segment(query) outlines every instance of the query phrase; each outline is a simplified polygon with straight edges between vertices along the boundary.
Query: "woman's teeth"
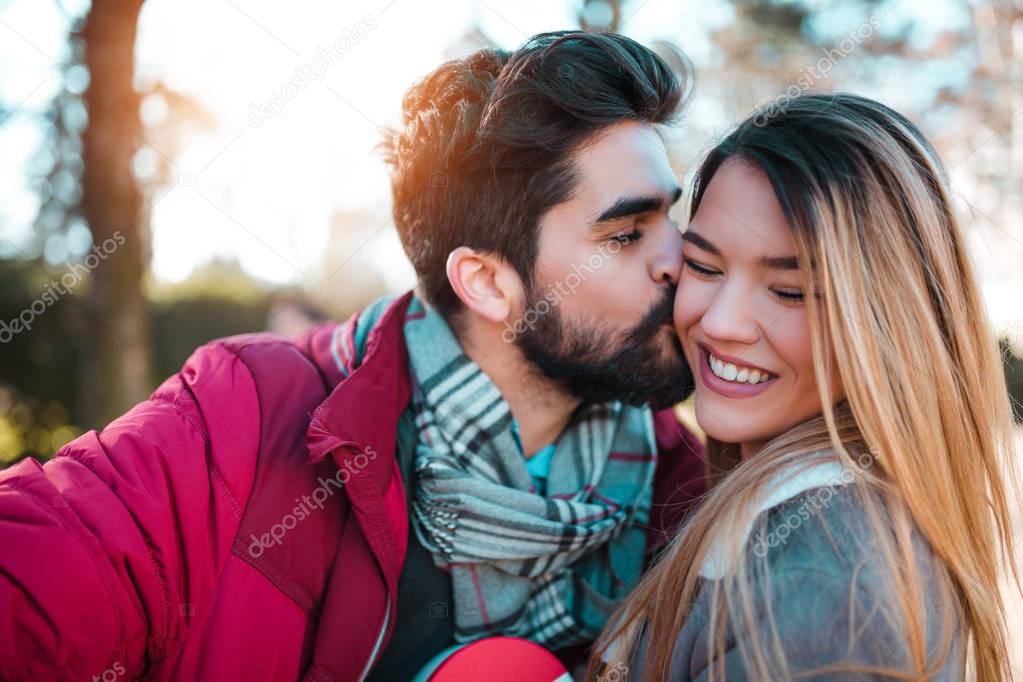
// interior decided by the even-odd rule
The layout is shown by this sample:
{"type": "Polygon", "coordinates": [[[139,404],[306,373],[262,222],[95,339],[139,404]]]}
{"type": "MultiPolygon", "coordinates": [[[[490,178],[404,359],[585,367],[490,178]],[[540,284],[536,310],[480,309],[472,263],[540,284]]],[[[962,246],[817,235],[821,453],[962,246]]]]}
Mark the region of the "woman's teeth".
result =
{"type": "Polygon", "coordinates": [[[774,375],[755,369],[737,366],[731,363],[727,363],[708,353],[709,364],[713,373],[718,377],[726,381],[738,383],[758,384],[770,380],[774,375]]]}

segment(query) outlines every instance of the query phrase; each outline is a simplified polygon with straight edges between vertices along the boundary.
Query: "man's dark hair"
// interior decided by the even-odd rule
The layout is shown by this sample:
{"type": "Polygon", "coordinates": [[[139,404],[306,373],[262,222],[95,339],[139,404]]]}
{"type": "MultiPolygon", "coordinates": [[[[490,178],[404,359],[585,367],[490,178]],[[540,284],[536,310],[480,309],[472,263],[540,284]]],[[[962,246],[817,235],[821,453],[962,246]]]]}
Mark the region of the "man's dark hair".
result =
{"type": "Polygon", "coordinates": [[[608,126],[628,120],[652,123],[669,123],[680,107],[688,83],[651,50],[622,35],[574,31],[537,34],[513,53],[485,48],[464,59],[448,61],[410,88],[403,99],[403,127],[384,143],[386,157],[392,168],[393,215],[400,239],[419,276],[421,290],[429,301],[449,320],[462,306],[448,282],[445,269],[448,253],[460,246],[497,254],[513,266],[526,283],[531,282],[537,251],[539,220],[549,209],[571,198],[578,178],[569,157],[608,126]]]}

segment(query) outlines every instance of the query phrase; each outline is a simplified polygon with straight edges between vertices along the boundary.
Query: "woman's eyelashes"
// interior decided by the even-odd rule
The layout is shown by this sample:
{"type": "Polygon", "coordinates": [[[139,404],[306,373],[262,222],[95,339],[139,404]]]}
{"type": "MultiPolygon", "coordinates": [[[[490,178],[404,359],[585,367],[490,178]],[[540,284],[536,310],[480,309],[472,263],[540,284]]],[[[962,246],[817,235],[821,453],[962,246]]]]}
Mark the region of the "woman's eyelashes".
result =
{"type": "MultiPolygon", "coordinates": [[[[698,277],[705,279],[712,279],[720,276],[722,272],[714,268],[697,262],[690,258],[684,258],[685,266],[698,277]]],[[[805,297],[803,289],[787,287],[771,289],[773,294],[785,303],[796,304],[804,302],[805,297]]]]}
{"type": "Polygon", "coordinates": [[[684,261],[687,267],[695,273],[703,277],[712,277],[722,274],[717,270],[696,262],[689,258],[685,258],[684,261]]]}
{"type": "Polygon", "coordinates": [[[776,296],[787,302],[802,303],[805,299],[804,293],[800,290],[795,290],[791,289],[781,290],[773,290],[776,296]]]}

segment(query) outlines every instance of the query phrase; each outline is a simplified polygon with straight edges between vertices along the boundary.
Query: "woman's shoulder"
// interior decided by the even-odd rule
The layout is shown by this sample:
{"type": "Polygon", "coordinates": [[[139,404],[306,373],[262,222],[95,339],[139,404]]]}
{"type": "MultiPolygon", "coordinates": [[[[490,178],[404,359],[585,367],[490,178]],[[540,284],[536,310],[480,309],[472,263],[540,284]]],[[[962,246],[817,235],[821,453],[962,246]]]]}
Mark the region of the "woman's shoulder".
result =
{"type": "MultiPolygon", "coordinates": [[[[880,549],[881,533],[869,520],[869,511],[855,484],[801,486],[798,491],[763,509],[747,540],[745,560],[753,591],[749,610],[740,609],[729,617],[724,658],[729,680],[747,678],[743,647],[754,641],[782,646],[790,673],[809,673],[813,679],[880,679],[884,676],[848,670],[911,669],[908,643],[915,628],[922,628],[930,663],[938,668],[931,680],[959,680],[963,659],[954,606],[939,595],[940,565],[918,532],[912,534],[922,591],[923,622],[909,624],[901,617],[899,581],[880,549]],[[846,670],[822,675],[810,672],[836,668],[846,670]],[[947,656],[941,659],[947,642],[947,656]]],[[[684,679],[709,680],[710,613],[714,610],[713,588],[723,583],[706,577],[678,640],[673,668],[684,679]]]]}
{"type": "MultiPolygon", "coordinates": [[[[923,621],[908,625],[901,615],[902,584],[897,577],[899,567],[884,559],[883,544],[895,526],[865,495],[861,483],[845,469],[827,466],[780,478],[756,507],[757,517],[744,541],[742,557],[752,590],[751,599],[728,616],[724,657],[729,679],[746,679],[744,648],[754,641],[782,647],[791,673],[847,666],[862,669],[910,669],[907,645],[916,628],[923,628],[928,655],[937,667],[933,680],[959,679],[963,659],[954,603],[939,590],[944,575],[940,563],[920,533],[912,529],[912,552],[919,566],[923,621]],[[947,658],[939,659],[948,643],[947,658]]],[[[722,543],[703,566],[701,586],[676,641],[672,679],[706,680],[710,677],[709,640],[717,630],[710,615],[741,595],[734,592],[723,603],[716,589],[731,584],[722,543]]],[[[870,674],[844,672],[811,677],[815,679],[880,679],[870,674]]]]}
{"type": "MultiPolygon", "coordinates": [[[[766,509],[754,525],[748,541],[749,561],[765,560],[774,574],[810,572],[845,580],[854,578],[861,588],[871,590],[877,587],[874,583],[880,579],[887,585],[888,574],[896,567],[884,560],[884,546],[893,543],[896,523],[891,507],[881,505],[875,495],[871,505],[871,492],[853,483],[839,483],[808,488],[766,509]]],[[[914,524],[910,520],[909,529],[913,554],[921,570],[921,577],[930,581],[940,569],[939,560],[914,524]]]]}
{"type": "Polygon", "coordinates": [[[910,527],[912,558],[893,555],[894,520],[866,502],[868,492],[853,484],[810,488],[766,510],[750,539],[747,560],[751,571],[762,576],[758,611],[764,612],[770,599],[770,617],[793,659],[804,667],[827,663],[822,656],[844,653],[848,659],[861,663],[897,666],[908,663],[907,644],[915,629],[922,630],[928,652],[941,652],[948,637],[951,648],[937,679],[954,679],[962,658],[953,594],[945,588],[943,565],[917,529],[910,527]],[[914,597],[905,591],[906,560],[915,562],[918,588],[914,597]],[[902,599],[916,600],[922,618],[916,623],[905,622],[902,599]]]}
{"type": "Polygon", "coordinates": [[[757,558],[765,558],[777,568],[816,567],[846,574],[851,566],[871,556],[871,548],[883,539],[878,535],[879,529],[870,522],[862,491],[850,484],[816,486],[800,492],[766,509],[755,524],[749,539],[750,552],[757,558]]]}

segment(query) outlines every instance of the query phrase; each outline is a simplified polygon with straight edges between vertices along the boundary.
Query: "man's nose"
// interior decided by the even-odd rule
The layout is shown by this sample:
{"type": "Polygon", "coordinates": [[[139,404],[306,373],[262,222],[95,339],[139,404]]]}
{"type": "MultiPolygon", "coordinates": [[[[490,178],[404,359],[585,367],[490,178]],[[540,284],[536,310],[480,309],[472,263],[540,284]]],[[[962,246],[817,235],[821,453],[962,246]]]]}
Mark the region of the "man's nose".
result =
{"type": "Polygon", "coordinates": [[[681,233],[669,220],[664,229],[658,229],[657,243],[649,263],[651,279],[658,283],[665,282],[674,285],[678,284],[683,263],[682,252],[682,240],[681,233]]]}

